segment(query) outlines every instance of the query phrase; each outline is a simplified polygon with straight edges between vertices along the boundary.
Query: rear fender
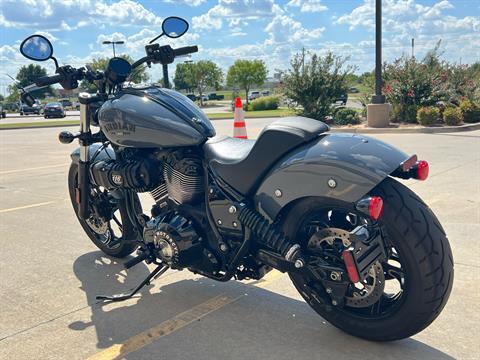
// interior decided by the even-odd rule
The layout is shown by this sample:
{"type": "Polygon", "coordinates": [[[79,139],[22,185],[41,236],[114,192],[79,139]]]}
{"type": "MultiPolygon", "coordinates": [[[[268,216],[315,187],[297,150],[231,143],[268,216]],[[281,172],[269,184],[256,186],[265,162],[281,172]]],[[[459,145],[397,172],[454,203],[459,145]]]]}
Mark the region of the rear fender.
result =
{"type": "Polygon", "coordinates": [[[290,152],[277,163],[263,180],[254,197],[255,206],[259,212],[273,221],[281,210],[291,202],[298,199],[311,196],[329,198],[352,203],[356,202],[397,169],[401,163],[408,159],[408,155],[390,145],[376,139],[356,134],[334,133],[322,135],[320,138],[290,152]]]}
{"type": "MultiPolygon", "coordinates": [[[[90,162],[101,160],[108,160],[116,158],[115,154],[112,148],[108,147],[103,147],[103,145],[97,143],[89,146],[89,156],[90,162]]],[[[80,148],[76,148],[70,155],[73,163],[78,164],[80,157],[80,148]]]]}

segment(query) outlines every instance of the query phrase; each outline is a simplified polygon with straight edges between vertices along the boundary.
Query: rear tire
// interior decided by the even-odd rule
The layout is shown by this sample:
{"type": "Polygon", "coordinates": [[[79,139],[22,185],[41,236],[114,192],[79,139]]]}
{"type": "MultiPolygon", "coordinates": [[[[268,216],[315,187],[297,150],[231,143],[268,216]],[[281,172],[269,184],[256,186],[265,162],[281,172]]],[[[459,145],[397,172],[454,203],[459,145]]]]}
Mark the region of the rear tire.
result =
{"type": "MultiPolygon", "coordinates": [[[[302,277],[292,274],[290,276],[296,288],[314,310],[335,326],[352,335],[374,341],[391,341],[409,337],[425,329],[440,314],[448,299],[452,288],[454,274],[452,252],[446,235],[437,218],[426,204],[411,190],[391,178],[387,178],[371,191],[371,195],[381,196],[384,201],[384,211],[379,221],[380,225],[386,230],[388,239],[398,252],[404,269],[406,287],[396,306],[385,317],[372,318],[364,315],[355,315],[325,303],[309,300],[303,292],[305,284],[302,277]]],[[[299,225],[306,214],[316,208],[325,206],[325,201],[317,198],[308,198],[294,205],[287,215],[283,225],[284,232],[291,238],[295,240],[299,225]]],[[[334,206],[340,205],[334,201],[334,206]]]]}
{"type": "Polygon", "coordinates": [[[134,226],[129,219],[125,203],[124,201],[119,201],[118,208],[120,215],[120,220],[123,228],[121,240],[119,244],[113,247],[110,247],[104,244],[101,240],[101,236],[94,231],[86,221],[78,217],[76,200],[75,195],[77,183],[78,164],[72,163],[69,170],[68,181],[69,192],[72,205],[76,215],[82,227],[93,243],[103,252],[107,255],[116,258],[124,258],[133,252],[137,248],[137,244],[135,241],[135,233],[134,226]]]}

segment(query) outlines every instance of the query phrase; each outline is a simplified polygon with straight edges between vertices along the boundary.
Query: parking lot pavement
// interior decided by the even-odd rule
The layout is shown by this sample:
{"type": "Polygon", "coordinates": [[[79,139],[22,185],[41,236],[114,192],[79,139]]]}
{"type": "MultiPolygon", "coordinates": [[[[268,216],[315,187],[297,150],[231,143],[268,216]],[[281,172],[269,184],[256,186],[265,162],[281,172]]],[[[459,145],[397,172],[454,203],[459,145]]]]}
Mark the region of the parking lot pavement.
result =
{"type": "MultiPolygon", "coordinates": [[[[452,245],[455,263],[455,283],[450,300],[440,317],[428,328],[413,338],[393,343],[373,343],[351,337],[334,328],[313,312],[301,299],[285,275],[272,272],[259,282],[239,282],[217,283],[190,273],[170,271],[141,292],[139,296],[123,303],[103,305],[95,302],[95,295],[121,292],[134,286],[147,275],[149,268],[143,263],[125,272],[118,262],[101,255],[83,233],[69,204],[66,181],[70,152],[76,145],[61,145],[55,140],[59,129],[46,128],[0,131],[0,243],[2,247],[0,259],[0,359],[82,359],[90,357],[96,359],[120,358],[135,359],[367,359],[478,359],[479,343],[476,336],[479,332],[480,316],[478,310],[480,273],[476,255],[480,229],[480,131],[457,134],[374,135],[410,153],[416,153],[431,164],[431,176],[426,182],[410,181],[410,186],[431,206],[445,228],[452,245]]],[[[263,119],[259,122],[247,121],[249,135],[254,138],[269,119],[263,119]]],[[[214,121],[218,133],[231,134],[232,121],[214,121]]]]}
{"type": "Polygon", "coordinates": [[[24,123],[37,122],[53,121],[64,120],[79,120],[79,111],[66,111],[66,117],[62,118],[51,118],[45,119],[43,115],[34,115],[36,114],[20,116],[18,113],[8,114],[6,118],[0,119],[0,124],[24,123]]]}

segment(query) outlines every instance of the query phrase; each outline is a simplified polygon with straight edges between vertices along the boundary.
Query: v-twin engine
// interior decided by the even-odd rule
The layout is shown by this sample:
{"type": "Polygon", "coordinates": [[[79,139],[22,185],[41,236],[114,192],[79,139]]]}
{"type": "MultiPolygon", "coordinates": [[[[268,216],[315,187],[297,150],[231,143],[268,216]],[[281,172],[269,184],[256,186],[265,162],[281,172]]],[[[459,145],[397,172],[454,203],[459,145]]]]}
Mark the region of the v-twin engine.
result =
{"type": "Polygon", "coordinates": [[[164,183],[150,192],[157,203],[163,203],[167,197],[179,204],[192,204],[201,200],[204,193],[203,169],[201,160],[197,157],[192,156],[187,151],[176,151],[167,156],[164,163],[163,172],[164,183]]]}
{"type": "Polygon", "coordinates": [[[98,161],[91,166],[91,175],[94,183],[107,189],[122,188],[130,189],[139,192],[150,192],[156,202],[161,205],[169,198],[178,204],[193,204],[201,201],[204,192],[203,168],[201,159],[187,150],[180,150],[169,153],[161,160],[152,157],[134,157],[121,162],[113,159],[98,161]]]}

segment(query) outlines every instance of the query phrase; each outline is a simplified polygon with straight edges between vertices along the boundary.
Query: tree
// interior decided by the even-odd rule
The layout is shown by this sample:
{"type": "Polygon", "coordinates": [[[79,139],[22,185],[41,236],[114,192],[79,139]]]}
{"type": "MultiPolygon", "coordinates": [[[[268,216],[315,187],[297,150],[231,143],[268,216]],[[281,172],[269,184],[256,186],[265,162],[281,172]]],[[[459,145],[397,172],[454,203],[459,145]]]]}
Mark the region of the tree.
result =
{"type": "Polygon", "coordinates": [[[190,93],[195,86],[192,80],[192,71],[193,63],[178,63],[176,66],[175,76],[173,81],[175,86],[175,90],[185,90],[190,93]]]}
{"type": "MultiPolygon", "coordinates": [[[[136,83],[141,83],[145,82],[149,80],[149,76],[147,72],[147,67],[143,65],[133,70],[129,77],[129,81],[136,83]]],[[[97,58],[92,60],[88,65],[94,70],[104,71],[110,58],[104,57],[106,58],[97,58]]],[[[84,80],[80,85],[80,87],[89,91],[96,91],[96,86],[84,80]]],[[[119,57],[123,58],[131,64],[135,61],[128,55],[120,55],[119,57]]]]}
{"type": "Polygon", "coordinates": [[[353,72],[354,67],[345,65],[348,58],[337,56],[330,52],[323,57],[319,56],[314,53],[306,52],[304,48],[303,50],[295,55],[291,61],[291,68],[283,76],[286,96],[303,107],[301,111],[302,115],[324,121],[326,116],[331,115],[333,107],[332,105],[339,96],[346,93],[348,87],[347,80],[347,75],[353,72]]]}
{"type": "Polygon", "coordinates": [[[245,90],[246,100],[248,106],[248,95],[249,91],[253,85],[259,86],[263,85],[267,77],[267,69],[264,62],[261,60],[238,60],[229,68],[227,76],[227,82],[228,86],[236,87],[236,86],[245,90]]]}
{"type": "Polygon", "coordinates": [[[187,81],[192,84],[197,91],[200,97],[201,106],[203,106],[203,101],[202,96],[204,92],[207,88],[213,88],[218,89],[220,86],[220,84],[223,80],[223,73],[221,69],[213,62],[209,60],[202,60],[195,63],[189,64],[191,71],[189,74],[187,71],[187,81]]]}
{"type": "MultiPolygon", "coordinates": [[[[28,65],[22,66],[17,74],[16,78],[18,82],[16,87],[25,87],[35,82],[35,80],[39,78],[47,75],[47,70],[39,65],[30,64],[28,65]]],[[[53,91],[50,85],[41,89],[31,92],[32,96],[44,99],[46,93],[53,91]]]]}
{"type": "Polygon", "coordinates": [[[20,98],[20,94],[16,85],[17,84],[12,84],[8,86],[8,95],[5,99],[5,102],[8,103],[14,103],[18,102],[20,98]]]}

